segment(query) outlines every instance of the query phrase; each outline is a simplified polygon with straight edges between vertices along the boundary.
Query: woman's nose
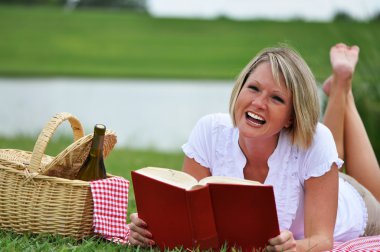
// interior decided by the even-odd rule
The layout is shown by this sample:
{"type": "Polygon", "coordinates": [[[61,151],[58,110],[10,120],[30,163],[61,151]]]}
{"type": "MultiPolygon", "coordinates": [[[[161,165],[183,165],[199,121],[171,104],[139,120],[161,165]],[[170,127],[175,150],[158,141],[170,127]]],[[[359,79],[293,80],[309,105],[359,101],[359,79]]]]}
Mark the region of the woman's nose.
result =
{"type": "Polygon", "coordinates": [[[255,96],[252,101],[252,105],[253,105],[258,108],[262,109],[266,108],[267,104],[267,98],[264,94],[260,94],[260,95],[255,96]]]}

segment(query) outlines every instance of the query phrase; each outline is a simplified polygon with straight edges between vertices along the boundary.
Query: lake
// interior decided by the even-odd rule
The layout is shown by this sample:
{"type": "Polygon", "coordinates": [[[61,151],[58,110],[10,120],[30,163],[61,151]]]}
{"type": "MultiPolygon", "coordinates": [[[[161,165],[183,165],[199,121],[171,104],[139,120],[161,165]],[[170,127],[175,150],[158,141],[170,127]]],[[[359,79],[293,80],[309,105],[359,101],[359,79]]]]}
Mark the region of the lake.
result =
{"type": "Polygon", "coordinates": [[[261,19],[281,20],[298,19],[309,21],[323,21],[321,22],[331,21],[337,13],[346,13],[355,19],[365,21],[379,14],[380,8],[380,1],[376,0],[316,0],[312,1],[294,0],[287,1],[271,0],[262,1],[242,0],[227,1],[225,0],[194,0],[190,1],[186,0],[149,0],[147,3],[147,11],[152,15],[158,17],[200,18],[208,19],[222,17],[226,17],[238,20],[261,19]]]}
{"type": "MultiPolygon", "coordinates": [[[[185,143],[193,127],[199,118],[209,113],[222,112],[228,112],[229,97],[234,81],[170,80],[96,79],[64,78],[22,79],[0,78],[0,99],[1,103],[0,116],[1,120],[0,135],[7,136],[24,135],[31,136],[36,138],[48,120],[58,112],[69,112],[80,120],[87,134],[91,133],[94,125],[100,122],[116,132],[118,139],[117,147],[124,147],[141,149],[150,148],[163,151],[181,151],[181,145],[185,143]]],[[[71,130],[67,121],[57,131],[56,135],[69,135],[71,130]]]]}

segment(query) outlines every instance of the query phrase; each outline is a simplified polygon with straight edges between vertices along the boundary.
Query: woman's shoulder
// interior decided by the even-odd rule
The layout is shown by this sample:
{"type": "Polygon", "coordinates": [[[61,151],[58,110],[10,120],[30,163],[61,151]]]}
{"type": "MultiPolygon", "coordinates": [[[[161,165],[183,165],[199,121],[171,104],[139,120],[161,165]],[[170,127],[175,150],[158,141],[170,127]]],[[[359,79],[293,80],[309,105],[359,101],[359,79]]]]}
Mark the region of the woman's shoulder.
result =
{"type": "Polygon", "coordinates": [[[329,128],[323,124],[319,122],[316,127],[316,128],[313,140],[313,146],[321,145],[325,146],[327,144],[333,144],[335,147],[335,143],[333,137],[333,136],[329,128]]]}
{"type": "Polygon", "coordinates": [[[230,115],[226,113],[215,113],[213,114],[209,114],[202,117],[198,122],[198,124],[205,125],[215,128],[216,127],[220,127],[233,128],[233,127],[230,115]]]}
{"type": "Polygon", "coordinates": [[[336,152],[336,147],[334,139],[332,134],[328,127],[321,123],[318,123],[315,130],[312,143],[308,148],[304,149],[302,149],[296,148],[299,152],[306,156],[315,155],[315,153],[318,157],[321,153],[332,153],[336,152]]]}
{"type": "Polygon", "coordinates": [[[316,126],[316,134],[322,134],[326,135],[324,134],[332,135],[330,129],[322,123],[320,122],[318,122],[316,126]]]}
{"type": "Polygon", "coordinates": [[[343,161],[339,159],[334,139],[330,130],[326,126],[321,123],[318,123],[314,136],[313,142],[311,146],[307,149],[300,152],[301,170],[303,170],[303,179],[307,179],[311,177],[318,177],[322,175],[331,169],[332,164],[335,163],[339,168],[343,163],[343,161]]]}
{"type": "MultiPolygon", "coordinates": [[[[220,175],[225,172],[224,168],[235,161],[234,160],[233,156],[231,156],[233,144],[235,139],[234,136],[235,128],[233,127],[229,114],[218,113],[216,114],[212,114],[206,115],[199,119],[196,125],[193,129],[190,135],[187,143],[182,146],[183,150],[187,157],[193,158],[204,167],[208,167],[213,175],[220,175]]],[[[235,167],[232,164],[231,167],[235,167]]]]}
{"type": "Polygon", "coordinates": [[[194,138],[194,137],[202,139],[209,141],[215,141],[221,137],[230,136],[234,132],[234,128],[231,121],[229,114],[219,113],[209,114],[204,116],[199,119],[192,131],[190,138],[194,138]]]}

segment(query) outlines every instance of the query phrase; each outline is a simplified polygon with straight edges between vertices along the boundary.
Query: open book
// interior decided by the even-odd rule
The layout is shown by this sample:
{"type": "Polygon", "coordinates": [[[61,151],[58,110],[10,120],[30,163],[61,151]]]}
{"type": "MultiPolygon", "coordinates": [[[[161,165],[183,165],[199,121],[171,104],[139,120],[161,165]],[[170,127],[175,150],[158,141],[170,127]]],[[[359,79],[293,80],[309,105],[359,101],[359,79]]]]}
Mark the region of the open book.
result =
{"type": "Polygon", "coordinates": [[[198,182],[195,178],[186,173],[165,168],[147,167],[132,172],[132,179],[135,195],[136,204],[139,215],[148,225],[148,229],[153,235],[153,239],[161,249],[180,247],[207,249],[211,248],[218,249],[224,246],[240,248],[247,252],[253,249],[264,249],[269,239],[279,235],[279,228],[273,190],[271,185],[264,185],[259,182],[227,177],[207,177],[198,182]]]}

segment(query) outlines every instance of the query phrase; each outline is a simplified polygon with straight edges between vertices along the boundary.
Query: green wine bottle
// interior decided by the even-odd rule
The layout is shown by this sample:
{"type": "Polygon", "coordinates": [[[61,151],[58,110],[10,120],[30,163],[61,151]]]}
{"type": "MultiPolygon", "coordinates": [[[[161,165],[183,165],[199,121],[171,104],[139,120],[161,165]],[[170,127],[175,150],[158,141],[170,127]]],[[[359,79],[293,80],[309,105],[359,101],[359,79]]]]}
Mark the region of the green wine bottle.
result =
{"type": "Polygon", "coordinates": [[[83,164],[79,170],[77,174],[76,179],[87,181],[91,181],[101,179],[106,179],[106,171],[103,158],[103,153],[104,137],[106,129],[105,125],[100,124],[96,124],[94,128],[94,133],[91,148],[89,154],[83,164]]]}

